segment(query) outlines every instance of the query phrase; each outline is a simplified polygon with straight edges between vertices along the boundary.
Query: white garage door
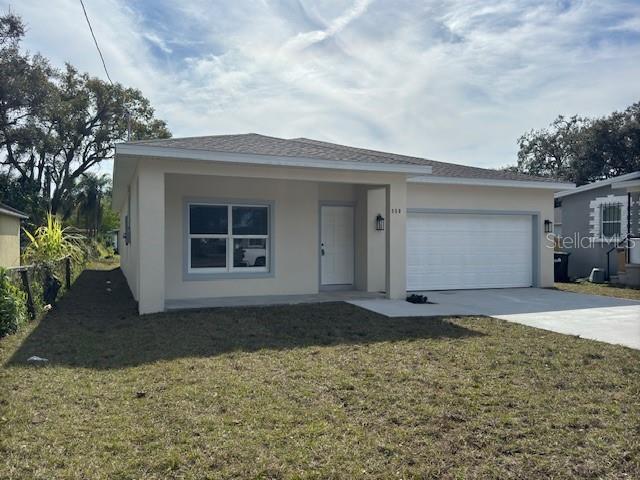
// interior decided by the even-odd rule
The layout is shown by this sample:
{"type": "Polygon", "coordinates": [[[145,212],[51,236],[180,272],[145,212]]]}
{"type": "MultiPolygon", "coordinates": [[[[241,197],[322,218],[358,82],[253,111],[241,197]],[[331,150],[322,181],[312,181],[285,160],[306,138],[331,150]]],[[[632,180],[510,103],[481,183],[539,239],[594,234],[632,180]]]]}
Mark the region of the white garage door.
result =
{"type": "Polygon", "coordinates": [[[407,289],[411,291],[420,290],[470,289],[485,288],[527,287],[532,286],[532,217],[527,215],[444,214],[438,213],[409,213],[407,220],[407,289]]]}

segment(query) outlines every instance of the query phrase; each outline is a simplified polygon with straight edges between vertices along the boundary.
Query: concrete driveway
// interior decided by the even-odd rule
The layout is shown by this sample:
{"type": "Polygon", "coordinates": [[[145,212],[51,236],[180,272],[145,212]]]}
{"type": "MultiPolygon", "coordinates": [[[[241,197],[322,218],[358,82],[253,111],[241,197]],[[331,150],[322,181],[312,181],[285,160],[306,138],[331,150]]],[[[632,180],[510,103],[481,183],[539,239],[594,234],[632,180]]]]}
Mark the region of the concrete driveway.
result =
{"type": "Polygon", "coordinates": [[[391,317],[424,316],[485,315],[552,331],[640,349],[640,302],[609,297],[573,293],[547,289],[527,288],[506,289],[471,290],[423,292],[434,304],[418,305],[399,300],[375,299],[352,300],[348,302],[361,307],[391,317]]]}

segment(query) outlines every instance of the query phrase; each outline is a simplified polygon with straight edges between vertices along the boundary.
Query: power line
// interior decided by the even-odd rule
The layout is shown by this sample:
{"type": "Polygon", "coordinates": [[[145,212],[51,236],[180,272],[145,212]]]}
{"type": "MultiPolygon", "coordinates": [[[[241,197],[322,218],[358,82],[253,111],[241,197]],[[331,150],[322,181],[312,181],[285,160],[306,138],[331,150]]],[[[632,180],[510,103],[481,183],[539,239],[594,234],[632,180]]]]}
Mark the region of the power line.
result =
{"type": "MultiPolygon", "coordinates": [[[[83,0],[79,0],[81,5],[92,37],[95,45],[98,52],[106,75],[111,85],[113,85],[113,82],[109,74],[102,52],[100,48],[85,7],[83,0]]],[[[125,115],[127,122],[127,142],[131,139],[132,128],[131,123],[131,114],[129,110],[125,106],[125,115]]]]}
{"type": "Polygon", "coordinates": [[[98,52],[105,72],[109,81],[113,86],[113,82],[108,72],[106,64],[102,53],[95,35],[90,21],[84,4],[83,0],[79,0],[81,5],[90,31],[95,45],[98,52]]]}

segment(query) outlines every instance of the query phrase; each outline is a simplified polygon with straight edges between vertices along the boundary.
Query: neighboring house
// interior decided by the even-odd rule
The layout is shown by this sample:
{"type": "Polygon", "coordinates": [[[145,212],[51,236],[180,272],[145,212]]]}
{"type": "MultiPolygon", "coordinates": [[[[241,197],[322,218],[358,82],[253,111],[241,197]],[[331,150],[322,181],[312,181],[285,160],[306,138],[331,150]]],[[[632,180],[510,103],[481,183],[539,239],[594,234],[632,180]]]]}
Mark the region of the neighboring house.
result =
{"type": "Polygon", "coordinates": [[[20,265],[20,236],[21,220],[28,218],[27,215],[7,205],[0,203],[0,267],[14,267],[20,265]]]}
{"type": "Polygon", "coordinates": [[[581,186],[555,194],[555,233],[559,236],[560,250],[571,253],[569,260],[569,276],[574,278],[587,277],[593,268],[608,269],[612,276],[623,274],[618,280],[633,283],[635,266],[640,260],[635,258],[640,251],[640,242],[632,239],[639,236],[640,204],[640,171],[581,186]],[[632,273],[627,279],[627,264],[632,273]],[[634,251],[637,243],[638,251],[634,251]]]}
{"type": "Polygon", "coordinates": [[[109,245],[113,248],[115,253],[118,254],[119,250],[119,237],[120,237],[118,228],[113,230],[108,231],[108,239],[109,245]]]}
{"type": "Polygon", "coordinates": [[[283,139],[253,134],[242,134],[129,142],[115,147],[113,206],[121,215],[120,262],[141,313],[158,312],[192,300],[194,305],[223,297],[309,294],[338,289],[385,292],[388,298],[401,299],[409,291],[543,286],[553,286],[553,242],[545,234],[545,225],[552,226],[554,192],[573,186],[555,180],[452,164],[305,139],[283,139]]]}

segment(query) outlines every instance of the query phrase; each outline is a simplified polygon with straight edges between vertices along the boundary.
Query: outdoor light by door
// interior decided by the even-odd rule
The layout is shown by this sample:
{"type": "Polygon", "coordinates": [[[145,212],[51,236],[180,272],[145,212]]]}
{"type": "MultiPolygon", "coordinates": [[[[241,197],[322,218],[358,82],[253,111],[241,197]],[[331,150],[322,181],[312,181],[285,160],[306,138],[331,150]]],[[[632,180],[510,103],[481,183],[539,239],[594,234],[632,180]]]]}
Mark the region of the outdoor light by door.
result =
{"type": "Polygon", "coordinates": [[[385,225],[385,221],[384,217],[380,214],[378,214],[376,218],[376,230],[379,231],[384,231],[385,225]]]}
{"type": "Polygon", "coordinates": [[[547,219],[547,220],[544,221],[544,229],[545,233],[552,233],[553,229],[552,228],[552,221],[551,221],[547,219]]]}

